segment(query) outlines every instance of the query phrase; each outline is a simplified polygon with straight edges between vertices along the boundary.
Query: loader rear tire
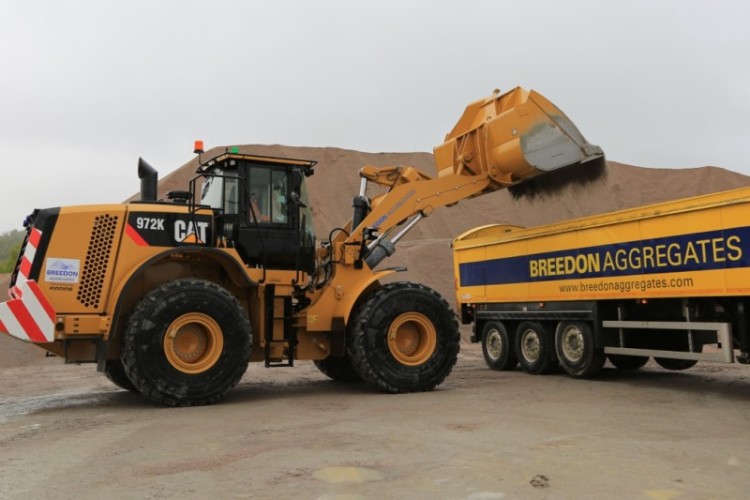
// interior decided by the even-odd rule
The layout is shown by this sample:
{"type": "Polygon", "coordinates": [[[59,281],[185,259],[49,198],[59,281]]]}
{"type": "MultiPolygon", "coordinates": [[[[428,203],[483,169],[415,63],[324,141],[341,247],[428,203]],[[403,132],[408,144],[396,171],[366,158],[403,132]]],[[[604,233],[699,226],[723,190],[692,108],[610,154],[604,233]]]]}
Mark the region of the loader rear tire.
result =
{"type": "Polygon", "coordinates": [[[161,285],[145,296],[132,312],[125,331],[122,360],[126,374],[141,393],[153,402],[171,406],[192,406],[213,403],[238,383],[247,368],[251,350],[251,326],[238,300],[225,289],[209,281],[197,279],[181,279],[161,285]]]}
{"type": "Polygon", "coordinates": [[[457,361],[460,337],[456,316],[446,301],[435,291],[422,285],[403,282],[387,284],[362,300],[350,322],[351,341],[348,345],[349,355],[353,365],[364,381],[388,393],[405,393],[431,390],[444,381],[457,361]]]}
{"type": "Polygon", "coordinates": [[[104,367],[104,374],[112,383],[121,388],[136,393],[140,392],[130,380],[125,372],[121,359],[115,359],[113,360],[106,360],[104,367]]]}
{"type": "Polygon", "coordinates": [[[363,380],[352,365],[351,361],[348,356],[330,356],[324,359],[312,361],[318,370],[332,380],[340,382],[354,382],[363,380]]]}
{"type": "Polygon", "coordinates": [[[499,322],[488,322],[484,327],[482,333],[482,350],[485,361],[488,367],[494,370],[501,370],[506,371],[513,370],[518,364],[518,360],[512,338],[508,332],[504,324],[499,322]]]}

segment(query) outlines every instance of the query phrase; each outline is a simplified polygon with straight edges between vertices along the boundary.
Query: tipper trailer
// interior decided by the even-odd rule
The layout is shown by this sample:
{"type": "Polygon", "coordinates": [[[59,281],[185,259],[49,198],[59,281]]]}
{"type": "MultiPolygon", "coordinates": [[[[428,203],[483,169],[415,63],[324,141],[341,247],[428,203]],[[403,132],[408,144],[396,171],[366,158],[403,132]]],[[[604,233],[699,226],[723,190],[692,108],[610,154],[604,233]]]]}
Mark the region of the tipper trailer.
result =
{"type": "Polygon", "coordinates": [[[619,369],[638,369],[652,357],[665,369],[682,370],[694,366],[699,360],[750,363],[747,312],[750,305],[750,187],[728,191],[667,202],[526,229],[509,225],[489,225],[468,231],[453,241],[457,297],[463,324],[473,323],[472,341],[481,342],[486,363],[495,370],[509,370],[519,365],[528,373],[547,373],[560,366],[572,376],[590,376],[601,369],[607,358],[619,369]]]}

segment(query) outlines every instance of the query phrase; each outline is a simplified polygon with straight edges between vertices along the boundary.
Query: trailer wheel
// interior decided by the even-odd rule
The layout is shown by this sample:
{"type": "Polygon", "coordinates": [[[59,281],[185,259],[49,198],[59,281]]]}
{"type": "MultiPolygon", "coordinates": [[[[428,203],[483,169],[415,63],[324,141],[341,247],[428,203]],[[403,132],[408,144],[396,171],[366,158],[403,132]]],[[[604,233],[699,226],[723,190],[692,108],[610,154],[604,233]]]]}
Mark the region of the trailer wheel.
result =
{"type": "Polygon", "coordinates": [[[345,382],[350,382],[361,381],[362,379],[353,366],[348,356],[330,356],[321,360],[312,361],[319,371],[334,381],[345,382]]]}
{"type": "Polygon", "coordinates": [[[140,392],[130,380],[125,372],[121,359],[115,359],[113,360],[106,360],[104,367],[104,374],[112,383],[121,388],[135,393],[140,392]]]}
{"type": "Polygon", "coordinates": [[[163,285],[148,293],[135,308],[128,322],[124,337],[122,361],[127,376],[144,396],[155,402],[171,406],[187,406],[208,404],[216,401],[237,384],[247,368],[251,347],[251,328],[239,301],[225,289],[211,282],[197,279],[180,279],[163,285]]]}
{"type": "Polygon", "coordinates": [[[654,358],[657,364],[663,368],[668,370],[679,371],[688,369],[696,365],[698,361],[696,360],[675,359],[665,358],[654,358]]]}
{"type": "Polygon", "coordinates": [[[535,374],[544,374],[551,373],[558,365],[555,353],[553,336],[545,328],[542,323],[526,321],[519,324],[515,334],[515,353],[522,369],[528,373],[535,374]]]}
{"type": "Polygon", "coordinates": [[[636,370],[641,368],[647,364],[649,357],[645,356],[632,356],[609,354],[607,357],[612,365],[621,370],[636,370]]]}
{"type": "Polygon", "coordinates": [[[602,369],[606,359],[603,349],[595,348],[594,336],[590,324],[583,322],[559,322],[555,336],[555,344],[560,364],[567,373],[575,377],[583,377],[595,374],[602,369]]]}
{"type": "Polygon", "coordinates": [[[485,361],[489,368],[496,370],[512,370],[518,365],[518,361],[512,339],[502,322],[488,322],[484,327],[482,333],[482,350],[485,361]]]}
{"type": "Polygon", "coordinates": [[[364,299],[351,319],[351,340],[348,344],[348,352],[353,365],[364,381],[388,393],[401,393],[431,390],[442,382],[450,373],[457,360],[460,336],[456,317],[449,305],[438,293],[422,285],[402,282],[385,285],[364,299]]]}

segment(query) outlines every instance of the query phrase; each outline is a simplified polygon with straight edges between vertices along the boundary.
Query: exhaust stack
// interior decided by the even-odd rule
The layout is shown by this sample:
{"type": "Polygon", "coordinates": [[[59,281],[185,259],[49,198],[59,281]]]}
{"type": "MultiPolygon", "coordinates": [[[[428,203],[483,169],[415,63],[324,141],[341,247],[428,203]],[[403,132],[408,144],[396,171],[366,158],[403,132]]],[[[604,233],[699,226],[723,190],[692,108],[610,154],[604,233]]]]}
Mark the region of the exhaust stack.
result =
{"type": "Polygon", "coordinates": [[[140,186],[140,193],[141,201],[157,201],[158,171],[141,158],[139,158],[138,167],[138,175],[141,183],[140,186]]]}

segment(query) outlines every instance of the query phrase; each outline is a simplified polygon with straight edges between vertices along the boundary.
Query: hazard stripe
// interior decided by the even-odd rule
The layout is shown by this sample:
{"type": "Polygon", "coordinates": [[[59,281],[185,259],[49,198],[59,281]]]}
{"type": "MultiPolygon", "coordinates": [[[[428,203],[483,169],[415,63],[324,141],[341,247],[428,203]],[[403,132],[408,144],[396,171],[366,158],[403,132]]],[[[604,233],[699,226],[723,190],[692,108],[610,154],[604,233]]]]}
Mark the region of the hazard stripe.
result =
{"type": "MultiPolygon", "coordinates": [[[[40,314],[46,315],[49,320],[49,324],[50,328],[54,326],[55,312],[51,304],[43,294],[37,283],[34,281],[29,281],[24,284],[24,288],[28,288],[33,294],[27,296],[29,299],[29,307],[38,308],[40,314]],[[34,299],[30,299],[32,295],[34,299]]],[[[34,314],[38,321],[43,320],[40,315],[34,314]]]]}
{"type": "Polygon", "coordinates": [[[24,252],[23,256],[31,262],[33,263],[36,252],[36,247],[35,247],[28,245],[27,246],[24,250],[24,252]]]}
{"type": "Polygon", "coordinates": [[[30,273],[31,267],[31,262],[25,255],[22,260],[21,265],[19,269],[20,274],[24,276],[24,277],[28,277],[30,273]]]}
{"type": "Polygon", "coordinates": [[[127,224],[125,230],[126,234],[139,246],[150,246],[133,227],[129,224],[127,224]]]}
{"type": "Polygon", "coordinates": [[[32,228],[26,245],[24,248],[21,258],[21,264],[19,268],[19,273],[17,278],[17,282],[25,281],[29,278],[32,266],[41,237],[41,232],[35,228],[32,228]]]}
{"type": "Polygon", "coordinates": [[[0,322],[0,333],[2,333],[9,334],[8,330],[3,323],[1,319],[0,322]]]}
{"type": "Polygon", "coordinates": [[[13,336],[23,340],[28,341],[28,337],[21,326],[18,322],[8,306],[9,302],[0,303],[0,320],[3,324],[4,331],[13,336]]]}
{"type": "Polygon", "coordinates": [[[16,279],[16,286],[21,284],[27,281],[28,279],[28,277],[19,272],[16,279]]]}
{"type": "Polygon", "coordinates": [[[41,233],[38,229],[34,228],[32,228],[32,229],[29,236],[28,244],[34,247],[34,248],[38,247],[41,237],[41,233]]]}
{"type": "Polygon", "coordinates": [[[2,331],[26,341],[41,343],[54,341],[54,329],[55,311],[51,304],[44,295],[36,282],[31,280],[15,286],[11,290],[13,298],[6,302],[0,304],[0,323],[2,323],[2,331]]]}
{"type": "Polygon", "coordinates": [[[37,343],[42,343],[46,341],[45,335],[34,320],[29,311],[21,300],[14,300],[7,302],[8,308],[15,318],[20,326],[22,331],[26,334],[31,341],[37,343]]]}

